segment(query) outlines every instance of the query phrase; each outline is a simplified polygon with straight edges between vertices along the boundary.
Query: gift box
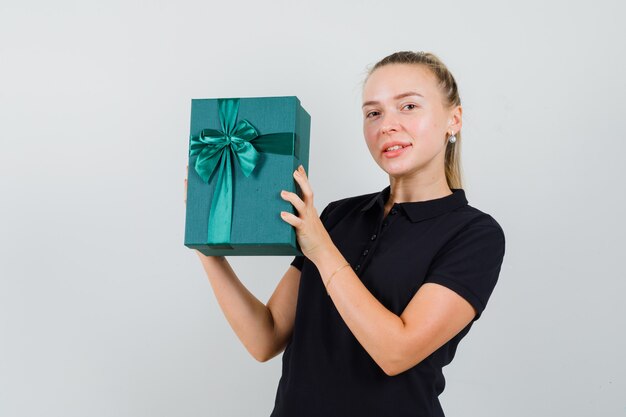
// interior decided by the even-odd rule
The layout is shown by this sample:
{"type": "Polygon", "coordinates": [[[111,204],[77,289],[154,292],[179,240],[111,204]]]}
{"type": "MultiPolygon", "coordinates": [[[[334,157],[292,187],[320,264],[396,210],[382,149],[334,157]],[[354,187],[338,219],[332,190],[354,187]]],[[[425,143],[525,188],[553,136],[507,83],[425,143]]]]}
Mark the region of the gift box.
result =
{"type": "Polygon", "coordinates": [[[280,197],[281,189],[301,194],[292,174],[301,163],[308,172],[310,117],[296,96],[274,97],[211,99],[193,99],[191,105],[191,119],[185,231],[185,245],[210,256],[229,255],[301,255],[294,228],[280,217],[280,211],[296,213],[292,205],[280,197]]]}

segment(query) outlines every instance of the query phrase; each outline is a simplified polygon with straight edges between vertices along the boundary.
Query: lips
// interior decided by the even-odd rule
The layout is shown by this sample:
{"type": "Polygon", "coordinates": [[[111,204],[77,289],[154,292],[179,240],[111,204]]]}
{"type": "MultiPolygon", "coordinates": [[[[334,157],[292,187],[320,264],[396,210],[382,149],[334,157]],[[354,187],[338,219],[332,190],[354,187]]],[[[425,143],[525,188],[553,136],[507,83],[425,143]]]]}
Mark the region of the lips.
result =
{"type": "Polygon", "coordinates": [[[382,156],[387,159],[400,157],[402,155],[409,150],[412,146],[413,145],[410,144],[406,145],[393,145],[391,146],[392,150],[385,150],[390,148],[389,147],[385,148],[386,149],[382,152],[382,156]]]}
{"type": "Polygon", "coordinates": [[[411,146],[411,144],[409,143],[397,141],[391,141],[393,142],[388,142],[384,144],[381,148],[382,153],[396,152],[409,146],[411,146]],[[388,151],[389,148],[395,148],[392,150],[388,151]],[[402,148],[397,148],[400,147],[402,148]]]}

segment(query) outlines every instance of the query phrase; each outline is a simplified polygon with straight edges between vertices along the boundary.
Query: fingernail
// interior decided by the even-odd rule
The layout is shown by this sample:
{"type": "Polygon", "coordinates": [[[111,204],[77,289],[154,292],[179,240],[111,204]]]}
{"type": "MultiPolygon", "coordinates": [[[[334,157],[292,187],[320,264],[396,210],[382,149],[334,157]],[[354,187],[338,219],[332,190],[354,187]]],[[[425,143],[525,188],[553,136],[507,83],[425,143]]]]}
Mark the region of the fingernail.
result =
{"type": "Polygon", "coordinates": [[[300,165],[298,169],[303,172],[304,172],[304,170],[303,165],[300,165]]]}

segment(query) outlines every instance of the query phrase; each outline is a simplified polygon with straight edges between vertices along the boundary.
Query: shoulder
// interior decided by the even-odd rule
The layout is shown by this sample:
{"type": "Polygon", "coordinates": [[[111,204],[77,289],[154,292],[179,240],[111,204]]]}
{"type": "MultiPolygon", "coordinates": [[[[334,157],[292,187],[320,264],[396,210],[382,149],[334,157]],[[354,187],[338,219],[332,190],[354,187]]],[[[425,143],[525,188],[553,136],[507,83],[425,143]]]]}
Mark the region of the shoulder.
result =
{"type": "Polygon", "coordinates": [[[452,213],[465,228],[493,228],[495,233],[505,234],[501,226],[492,215],[468,204],[459,208],[452,213]]]}
{"type": "Polygon", "coordinates": [[[437,244],[437,248],[430,265],[426,281],[441,284],[455,291],[471,303],[477,312],[474,320],[479,319],[498,280],[505,253],[505,238],[503,229],[493,216],[467,204],[448,213],[444,222],[438,230],[441,240],[433,239],[437,244]]]}
{"type": "Polygon", "coordinates": [[[502,231],[502,227],[492,215],[473,206],[467,204],[458,208],[451,213],[454,218],[468,227],[492,227],[502,231]]]}
{"type": "Polygon", "coordinates": [[[447,245],[460,246],[476,245],[481,246],[488,246],[493,249],[498,248],[503,255],[505,243],[505,234],[503,229],[497,220],[490,214],[468,204],[451,211],[445,218],[446,226],[442,229],[445,230],[447,245]]]}

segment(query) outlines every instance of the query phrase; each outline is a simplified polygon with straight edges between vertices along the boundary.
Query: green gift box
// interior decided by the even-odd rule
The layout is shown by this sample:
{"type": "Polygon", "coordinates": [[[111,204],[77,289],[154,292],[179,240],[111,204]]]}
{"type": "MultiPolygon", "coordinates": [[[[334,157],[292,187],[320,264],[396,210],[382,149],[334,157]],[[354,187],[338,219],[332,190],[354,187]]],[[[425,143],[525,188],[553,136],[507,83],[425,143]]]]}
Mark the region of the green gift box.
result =
{"type": "Polygon", "coordinates": [[[185,231],[185,245],[210,256],[231,255],[301,255],[294,228],[280,217],[280,211],[296,213],[292,205],[279,196],[282,189],[300,194],[292,174],[301,163],[308,172],[310,117],[295,96],[280,97],[193,99],[191,105],[191,119],[185,231]]]}

